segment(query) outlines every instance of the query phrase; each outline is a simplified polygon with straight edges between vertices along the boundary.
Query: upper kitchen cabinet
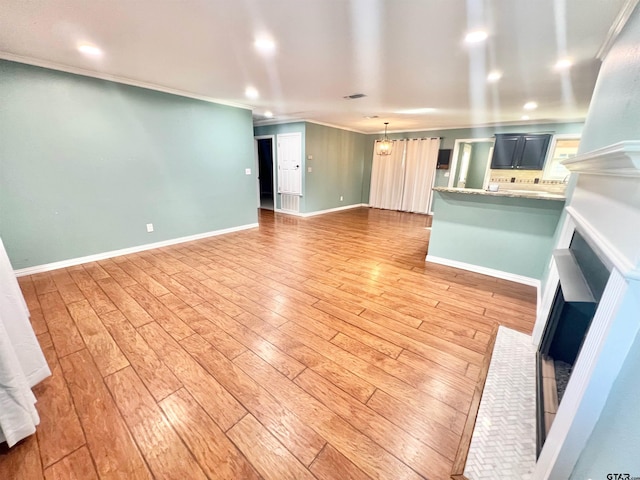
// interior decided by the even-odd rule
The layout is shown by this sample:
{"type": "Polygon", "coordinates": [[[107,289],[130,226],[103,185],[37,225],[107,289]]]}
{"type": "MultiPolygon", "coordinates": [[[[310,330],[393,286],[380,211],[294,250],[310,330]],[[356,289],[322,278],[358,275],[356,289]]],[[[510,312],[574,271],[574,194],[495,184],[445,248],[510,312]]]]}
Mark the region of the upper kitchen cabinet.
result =
{"type": "Polygon", "coordinates": [[[495,134],[496,140],[491,165],[491,169],[510,169],[539,170],[543,169],[546,155],[549,143],[552,136],[549,134],[495,134]]]}
{"type": "Polygon", "coordinates": [[[522,135],[518,134],[496,134],[496,140],[494,146],[494,150],[491,165],[491,169],[505,169],[514,168],[513,166],[515,161],[520,139],[522,135]]]}

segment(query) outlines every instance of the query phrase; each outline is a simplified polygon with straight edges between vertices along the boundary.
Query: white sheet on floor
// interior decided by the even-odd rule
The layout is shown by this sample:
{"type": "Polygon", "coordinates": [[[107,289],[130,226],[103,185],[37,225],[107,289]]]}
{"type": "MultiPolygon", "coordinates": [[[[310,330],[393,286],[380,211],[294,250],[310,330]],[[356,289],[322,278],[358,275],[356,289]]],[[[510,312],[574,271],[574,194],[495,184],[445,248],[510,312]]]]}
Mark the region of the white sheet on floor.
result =
{"type": "Polygon", "coordinates": [[[0,238],[0,441],[6,440],[10,447],[22,439],[34,433],[39,418],[35,405],[36,399],[31,390],[32,387],[51,374],[30,323],[28,310],[3,244],[0,238]]]}

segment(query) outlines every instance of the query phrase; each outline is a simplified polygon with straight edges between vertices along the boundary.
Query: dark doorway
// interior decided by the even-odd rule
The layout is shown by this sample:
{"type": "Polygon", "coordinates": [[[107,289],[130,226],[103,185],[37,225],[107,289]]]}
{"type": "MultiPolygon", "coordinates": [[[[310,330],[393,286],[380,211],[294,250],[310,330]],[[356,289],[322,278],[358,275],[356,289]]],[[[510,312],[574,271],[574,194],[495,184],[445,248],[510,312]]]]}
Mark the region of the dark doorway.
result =
{"type": "Polygon", "coordinates": [[[264,139],[257,139],[258,163],[259,170],[258,175],[259,182],[260,208],[270,210],[274,210],[273,172],[273,138],[266,138],[264,139]]]}

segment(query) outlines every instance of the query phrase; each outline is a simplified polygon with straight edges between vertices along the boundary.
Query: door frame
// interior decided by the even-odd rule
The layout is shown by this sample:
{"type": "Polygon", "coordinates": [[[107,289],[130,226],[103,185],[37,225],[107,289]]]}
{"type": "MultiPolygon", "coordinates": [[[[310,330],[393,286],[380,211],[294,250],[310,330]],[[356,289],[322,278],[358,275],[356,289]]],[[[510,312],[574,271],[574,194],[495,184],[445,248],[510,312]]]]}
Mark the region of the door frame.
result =
{"type": "MultiPolygon", "coordinates": [[[[454,145],[450,167],[449,172],[450,172],[448,184],[448,188],[455,188],[455,174],[458,162],[458,158],[460,150],[460,145],[464,143],[494,142],[495,145],[495,137],[490,137],[488,138],[457,139],[456,138],[454,145]]],[[[489,160],[487,171],[490,169],[490,162],[489,160]]],[[[490,155],[492,154],[494,148],[491,148],[490,155]]],[[[485,182],[487,176],[485,172],[485,182]]]]}
{"type": "Polygon", "coordinates": [[[276,155],[276,142],[275,135],[260,135],[258,136],[254,136],[255,166],[256,170],[257,203],[257,208],[261,208],[260,197],[260,184],[259,175],[260,171],[259,166],[259,159],[258,140],[262,140],[271,139],[272,143],[272,179],[273,209],[276,210],[276,193],[277,195],[276,187],[277,183],[276,172],[276,166],[277,162],[276,155]]]}

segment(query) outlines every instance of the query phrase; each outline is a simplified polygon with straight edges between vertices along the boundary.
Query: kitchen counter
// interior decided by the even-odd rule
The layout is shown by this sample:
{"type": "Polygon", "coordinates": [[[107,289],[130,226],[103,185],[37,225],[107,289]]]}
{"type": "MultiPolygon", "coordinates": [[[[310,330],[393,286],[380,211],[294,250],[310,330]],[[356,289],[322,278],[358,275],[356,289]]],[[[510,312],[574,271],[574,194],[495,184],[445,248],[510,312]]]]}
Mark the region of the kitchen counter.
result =
{"type": "Polygon", "coordinates": [[[541,191],[507,191],[489,192],[478,189],[446,188],[434,188],[433,219],[426,261],[448,265],[532,285],[538,284],[551,257],[556,229],[564,207],[565,196],[541,191]]]}
{"type": "Polygon", "coordinates": [[[525,198],[543,200],[564,201],[566,196],[558,194],[543,191],[525,190],[499,190],[494,192],[480,189],[445,187],[434,187],[434,191],[450,193],[458,193],[472,195],[481,195],[501,197],[525,198]]]}

